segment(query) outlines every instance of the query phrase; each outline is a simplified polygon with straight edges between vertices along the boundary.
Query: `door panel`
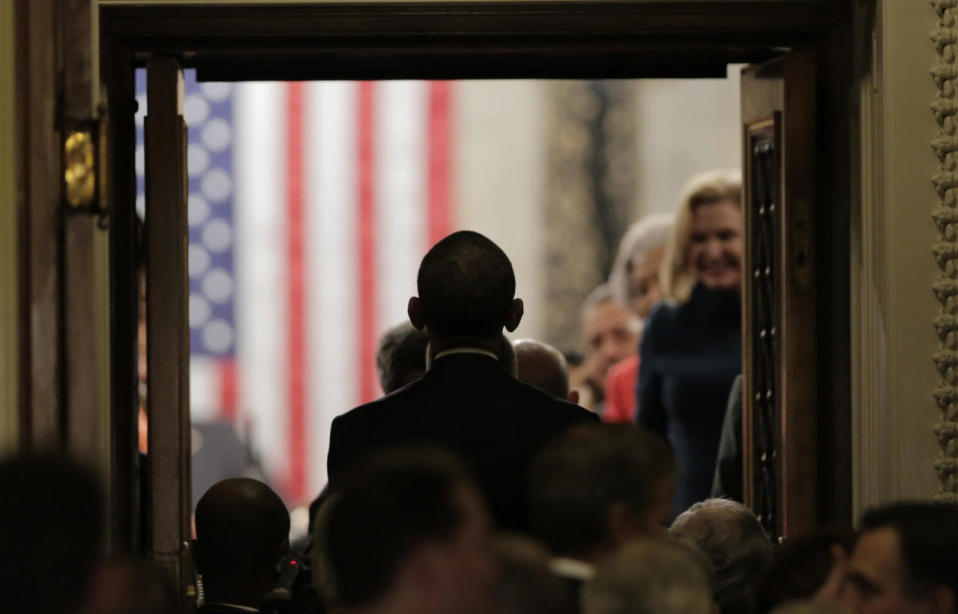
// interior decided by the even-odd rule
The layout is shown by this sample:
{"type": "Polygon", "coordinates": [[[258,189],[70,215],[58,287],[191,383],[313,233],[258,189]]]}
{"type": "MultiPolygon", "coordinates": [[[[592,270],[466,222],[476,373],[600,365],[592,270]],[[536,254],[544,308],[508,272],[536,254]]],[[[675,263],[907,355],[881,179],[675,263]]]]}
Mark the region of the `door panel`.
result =
{"type": "Polygon", "coordinates": [[[190,585],[190,570],[185,544],[190,537],[190,440],[188,368],[189,362],[187,259],[186,127],[183,116],[183,77],[178,62],[172,58],[155,58],[147,63],[147,114],[145,118],[146,222],[147,398],[149,441],[150,500],[149,545],[153,559],[173,573],[183,588],[190,585]]]}
{"type": "Polygon", "coordinates": [[[816,65],[813,55],[795,54],[744,69],[741,82],[743,123],[746,251],[744,270],[744,344],[743,446],[745,498],[773,537],[812,531],[817,523],[818,450],[817,443],[816,294],[812,216],[815,201],[816,65]]]}

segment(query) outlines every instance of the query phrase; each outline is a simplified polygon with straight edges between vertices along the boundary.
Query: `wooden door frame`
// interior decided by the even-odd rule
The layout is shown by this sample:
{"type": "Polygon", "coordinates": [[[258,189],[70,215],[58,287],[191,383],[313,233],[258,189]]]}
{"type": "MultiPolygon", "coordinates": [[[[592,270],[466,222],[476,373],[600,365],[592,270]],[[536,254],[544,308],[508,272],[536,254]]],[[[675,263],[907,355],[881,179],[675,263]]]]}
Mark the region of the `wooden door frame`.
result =
{"type": "MultiPolygon", "coordinates": [[[[851,514],[849,240],[851,187],[850,170],[852,123],[849,113],[852,3],[847,0],[742,0],[731,2],[629,1],[415,2],[265,5],[100,5],[101,72],[107,87],[110,112],[113,208],[111,212],[112,362],[115,479],[120,481],[116,511],[135,512],[133,424],[129,408],[136,407],[136,264],[139,258],[135,219],[133,70],[153,57],[172,56],[207,80],[453,78],[556,78],[725,77],[726,64],[759,62],[793,50],[820,56],[818,148],[819,172],[816,226],[819,328],[815,356],[819,377],[816,409],[821,419],[822,451],[818,459],[819,523],[850,524],[851,514]]],[[[129,526],[117,543],[135,550],[129,526]]]]}

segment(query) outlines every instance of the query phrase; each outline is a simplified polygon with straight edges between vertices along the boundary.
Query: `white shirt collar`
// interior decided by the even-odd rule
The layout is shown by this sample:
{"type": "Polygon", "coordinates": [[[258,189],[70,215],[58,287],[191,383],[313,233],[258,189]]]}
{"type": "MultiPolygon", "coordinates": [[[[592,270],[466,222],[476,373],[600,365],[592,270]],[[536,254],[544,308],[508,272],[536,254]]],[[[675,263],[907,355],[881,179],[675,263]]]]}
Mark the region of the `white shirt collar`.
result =
{"type": "Polygon", "coordinates": [[[462,354],[474,354],[487,356],[499,361],[499,357],[493,352],[482,348],[466,346],[461,346],[442,351],[436,354],[433,360],[437,360],[447,355],[462,354]]]}
{"type": "Polygon", "coordinates": [[[571,578],[584,581],[591,580],[595,574],[595,567],[591,564],[580,560],[563,557],[555,557],[550,560],[549,566],[553,573],[561,577],[571,578]]]}

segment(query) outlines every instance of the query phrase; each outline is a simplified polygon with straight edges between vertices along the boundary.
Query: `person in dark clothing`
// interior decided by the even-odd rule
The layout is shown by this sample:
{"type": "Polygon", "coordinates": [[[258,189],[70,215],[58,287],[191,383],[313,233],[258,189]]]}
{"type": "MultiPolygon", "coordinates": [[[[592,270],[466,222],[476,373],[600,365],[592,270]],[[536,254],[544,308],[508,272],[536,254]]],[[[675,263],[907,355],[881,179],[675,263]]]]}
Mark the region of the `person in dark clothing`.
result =
{"type": "Polygon", "coordinates": [[[716,498],[728,498],[740,502],[744,502],[743,481],[742,429],[742,407],[743,379],[740,374],[733,382],[727,405],[721,433],[715,471],[712,484],[711,497],[716,498]]]}
{"type": "Polygon", "coordinates": [[[104,509],[101,488],[93,473],[65,458],[56,456],[23,456],[0,461],[0,595],[0,609],[5,612],[40,614],[70,614],[78,611],[86,596],[98,562],[102,545],[104,509]]]}
{"type": "Polygon", "coordinates": [[[569,602],[578,613],[582,587],[593,576],[594,566],[637,537],[661,537],[671,508],[674,460],[668,443],[658,435],[627,424],[602,424],[584,426],[571,430],[544,448],[534,460],[531,471],[530,514],[533,532],[551,552],[550,569],[562,580],[569,602]]]}
{"type": "Polygon", "coordinates": [[[678,514],[710,494],[725,410],[732,382],[741,371],[741,272],[743,248],[740,180],[737,173],[715,171],[694,178],[687,187],[677,214],[662,273],[662,289],[669,302],[658,305],[647,322],[640,345],[640,366],[637,390],[637,424],[665,435],[673,446],[679,471],[672,513],[678,514]]]}
{"type": "Polygon", "coordinates": [[[360,463],[331,496],[316,520],[313,559],[314,582],[333,613],[352,614],[485,614],[491,611],[496,564],[491,545],[492,529],[487,507],[466,468],[445,450],[423,447],[407,448],[401,447],[379,452],[360,463]]]}
{"type": "Polygon", "coordinates": [[[759,580],[756,592],[756,614],[768,614],[781,606],[798,601],[812,599],[818,596],[820,591],[827,590],[826,584],[834,572],[833,568],[846,560],[851,547],[851,535],[824,532],[810,535],[789,538],[782,543],[774,553],[771,561],[759,580]]]}
{"type": "Polygon", "coordinates": [[[248,478],[232,478],[218,482],[207,491],[197,504],[195,515],[196,537],[194,548],[197,569],[203,578],[206,604],[198,611],[202,614],[213,614],[247,612],[258,607],[277,577],[277,566],[288,550],[289,514],[281,499],[264,483],[248,478]]]}
{"type": "Polygon", "coordinates": [[[470,230],[451,234],[431,248],[420,265],[417,282],[419,296],[410,298],[408,312],[412,325],[427,331],[434,359],[424,377],[385,397],[349,411],[333,420],[327,464],[331,490],[335,490],[353,464],[376,450],[398,444],[425,443],[444,446],[459,455],[475,473],[500,528],[525,530],[528,524],[526,506],[526,472],[532,457],[544,442],[572,425],[598,420],[594,414],[519,381],[502,366],[498,356],[503,328],[513,332],[524,314],[522,300],[514,298],[515,278],[511,264],[505,253],[489,239],[470,230]]]}

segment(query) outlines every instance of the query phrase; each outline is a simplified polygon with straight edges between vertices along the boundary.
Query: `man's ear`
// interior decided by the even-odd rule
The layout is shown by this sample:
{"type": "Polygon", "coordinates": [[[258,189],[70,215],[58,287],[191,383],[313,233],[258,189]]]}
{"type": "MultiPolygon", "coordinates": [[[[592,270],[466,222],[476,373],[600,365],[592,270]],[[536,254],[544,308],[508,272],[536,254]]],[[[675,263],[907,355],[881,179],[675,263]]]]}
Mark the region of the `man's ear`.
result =
{"type": "Polygon", "coordinates": [[[426,324],[424,311],[421,299],[417,296],[414,296],[409,299],[407,306],[407,314],[411,323],[416,329],[423,330],[426,324]]]}
{"type": "Polygon", "coordinates": [[[578,405],[580,396],[579,390],[574,388],[569,391],[568,400],[570,403],[578,405]]]}
{"type": "Polygon", "coordinates": [[[512,301],[506,314],[506,318],[504,324],[507,331],[512,332],[517,328],[524,314],[524,307],[522,299],[517,298],[512,301]]]}

